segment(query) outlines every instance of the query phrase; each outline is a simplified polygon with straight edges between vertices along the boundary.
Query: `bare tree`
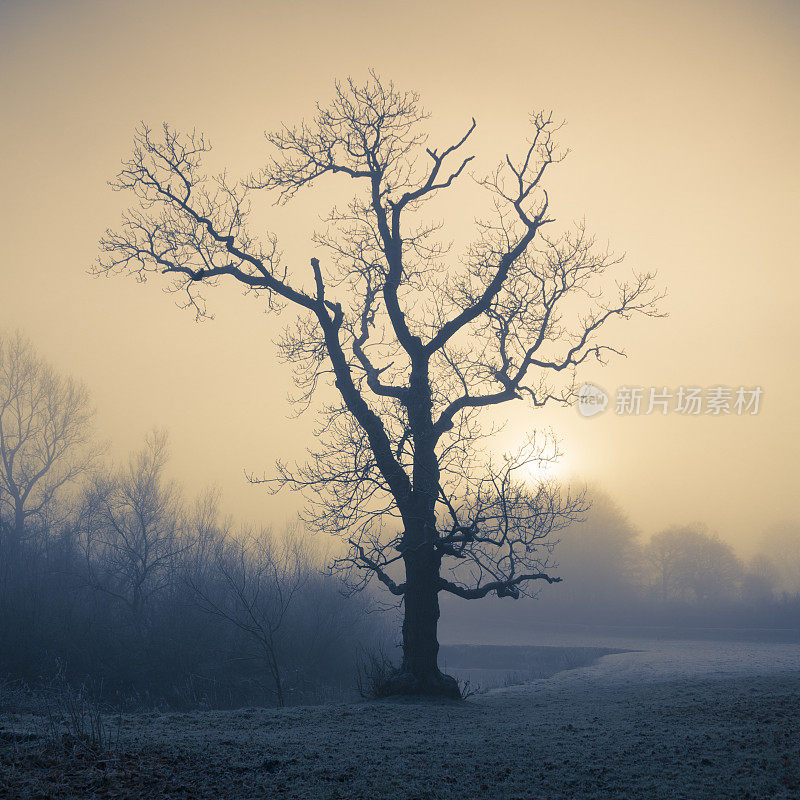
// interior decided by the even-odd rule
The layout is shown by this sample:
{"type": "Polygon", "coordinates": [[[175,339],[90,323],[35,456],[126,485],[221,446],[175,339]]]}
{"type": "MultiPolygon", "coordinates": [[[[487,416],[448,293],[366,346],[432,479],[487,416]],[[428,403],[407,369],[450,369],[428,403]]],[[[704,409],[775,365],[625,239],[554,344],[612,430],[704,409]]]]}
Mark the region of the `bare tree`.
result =
{"type": "Polygon", "coordinates": [[[619,506],[598,485],[587,488],[587,498],[592,506],[582,519],[562,532],[556,552],[559,575],[565,579],[565,585],[559,596],[549,598],[557,602],[596,609],[606,604],[629,603],[641,581],[641,547],[638,541],[639,533],[619,506]]]}
{"type": "Polygon", "coordinates": [[[149,598],[164,588],[170,582],[174,559],[192,545],[193,540],[185,529],[181,496],[178,486],[163,476],[168,457],[168,440],[165,432],[153,432],[147,436],[143,448],[131,456],[126,467],[108,475],[97,475],[87,494],[83,515],[88,573],[90,585],[123,603],[136,623],[140,623],[149,598]]]}
{"type": "Polygon", "coordinates": [[[770,526],[763,534],[759,546],[759,553],[762,563],[767,561],[771,566],[770,572],[774,573],[774,584],[779,591],[794,594],[800,593],[800,524],[796,521],[787,520],[770,526]]]}
{"type": "Polygon", "coordinates": [[[0,335],[0,518],[5,517],[12,544],[19,544],[25,537],[29,520],[41,519],[50,511],[61,490],[87,469],[99,451],[91,445],[93,413],[86,388],[72,379],[60,376],[36,354],[31,343],[19,332],[6,336],[0,335]]]}
{"type": "Polygon", "coordinates": [[[271,679],[278,707],[283,707],[285,703],[286,640],[292,637],[293,629],[289,617],[294,608],[298,594],[311,577],[312,571],[305,552],[299,542],[287,536],[280,543],[267,531],[262,531],[257,537],[227,537],[217,543],[213,560],[214,569],[222,585],[217,591],[206,583],[193,582],[192,586],[203,610],[228,621],[244,632],[258,645],[271,679]]]}
{"type": "Polygon", "coordinates": [[[700,601],[717,600],[736,596],[739,591],[743,573],[742,566],[731,547],[716,535],[706,531],[700,526],[671,527],[653,536],[645,549],[645,558],[651,569],[651,582],[664,601],[672,599],[700,601]]]}
{"type": "Polygon", "coordinates": [[[762,604],[773,601],[775,597],[775,591],[779,584],[779,574],[774,561],[763,555],[757,555],[744,565],[742,577],[742,599],[751,604],[762,604]]]}
{"type": "Polygon", "coordinates": [[[399,91],[373,74],[363,85],[351,80],[336,85],[332,102],[318,106],[313,121],[267,134],[275,154],[260,172],[242,181],[204,175],[201,162],[210,145],[200,133],[180,134],[165,124],[158,134],[143,125],[113,186],[133,193],[140,203],[125,215],[121,229],[105,234],[96,273],[166,274],[199,318],[207,313],[202,289],[228,277],[278,310],[288,304],[301,313],[280,341],[280,352],[299,369],[300,407],[306,407],[323,383],[331,382],[339,396],[324,407],[318,445],[304,466],[280,466],[278,483],[303,491],[309,499],[305,520],[311,527],[343,535],[351,549],[340,565],[378,580],[404,602],[403,661],[392,687],[396,692],[458,695],[457,683],[437,669],[438,594],[443,591],[467,598],[520,595],[533,581],[554,581],[547,572],[548,536],[581,512],[582,500],[526,480],[529,463],[548,456],[541,440],[495,464],[486,455],[478,415],[485,408],[525,398],[535,407],[574,400],[576,367],[622,351],[597,339],[611,321],[637,314],[656,316],[654,277],[649,273],[609,282],[610,271],[620,259],[599,251],[581,223],[559,235],[545,233],[553,223],[544,175],[565,156],[555,141],[559,126],[547,112],[531,115],[531,135],[517,156],[509,155],[479,183],[490,197],[490,217],[477,224],[477,236],[458,263],[439,237],[440,224],[420,218],[427,201],[457,185],[475,156],[463,154],[477,125],[473,119],[460,139],[443,148],[428,146],[423,127],[426,116],[415,93],[399,91]],[[351,180],[359,192],[346,208],[335,208],[314,238],[316,254],[307,276],[283,265],[274,234],[258,239],[249,226],[250,201],[262,189],[283,203],[327,175],[351,180]]]}

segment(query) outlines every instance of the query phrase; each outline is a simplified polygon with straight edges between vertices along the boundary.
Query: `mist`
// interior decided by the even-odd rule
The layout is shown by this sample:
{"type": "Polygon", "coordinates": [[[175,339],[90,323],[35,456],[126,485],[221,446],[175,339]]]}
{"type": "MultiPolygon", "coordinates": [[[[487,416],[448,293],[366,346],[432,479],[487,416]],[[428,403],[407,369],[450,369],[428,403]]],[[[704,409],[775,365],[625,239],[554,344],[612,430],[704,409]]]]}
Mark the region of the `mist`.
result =
{"type": "Polygon", "coordinates": [[[798,378],[794,368],[796,275],[798,7],[789,2],[434,3],[187,3],[9,0],[0,7],[2,126],[0,285],[0,795],[17,798],[154,797],[426,798],[795,797],[800,791],[797,695],[800,685],[800,514],[796,508],[798,378]]]}

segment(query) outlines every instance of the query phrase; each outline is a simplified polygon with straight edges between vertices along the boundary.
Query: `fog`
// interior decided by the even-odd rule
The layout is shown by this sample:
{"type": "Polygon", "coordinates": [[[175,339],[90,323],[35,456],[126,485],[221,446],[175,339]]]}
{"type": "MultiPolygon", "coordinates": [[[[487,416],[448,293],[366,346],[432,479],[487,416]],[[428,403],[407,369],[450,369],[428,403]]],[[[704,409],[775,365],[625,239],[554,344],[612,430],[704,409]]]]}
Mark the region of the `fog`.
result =
{"type": "Polygon", "coordinates": [[[494,599],[475,609],[474,604],[459,602],[443,606],[443,641],[509,643],[533,630],[541,632],[591,630],[617,636],[648,632],[662,638],[767,638],[774,641],[794,641],[800,604],[799,558],[800,528],[795,522],[763,529],[755,540],[751,556],[742,557],[715,532],[701,524],[668,527],[645,539],[631,522],[620,505],[598,487],[590,487],[592,507],[583,520],[563,531],[553,557],[563,584],[549,586],[511,609],[494,599]]]}
{"type": "Polygon", "coordinates": [[[421,798],[794,797],[800,790],[797,695],[800,684],[800,513],[797,509],[796,226],[799,6],[789,2],[584,2],[297,3],[7,0],[0,5],[0,265],[0,795],[12,797],[421,798]]]}
{"type": "MultiPolygon", "coordinates": [[[[203,130],[215,146],[212,165],[241,176],[261,165],[269,154],[262,131],[311,115],[314,101],[330,97],[333,78],[364,74],[369,67],[422,94],[434,141],[448,141],[475,117],[477,171],[487,170],[523,137],[531,108],[550,108],[568,123],[560,138],[573,152],[550,178],[560,220],[586,217],[591,231],[626,256],[628,269],[658,270],[670,316],[656,325],[635,321],[620,339],[629,356],[581,375],[611,393],[621,386],[762,386],[765,395],[758,416],[745,418],[617,417],[580,418],[573,408],[533,411],[523,403],[503,411],[511,417],[510,438],[551,424],[564,439],[563,470],[604,484],[647,535],[671,524],[706,523],[743,552],[753,545],[752,531],[791,517],[798,420],[793,403],[798,387],[791,360],[796,273],[791,232],[797,213],[797,160],[794,154],[797,8],[791,3],[566,4],[542,5],[405,4],[401,16],[380,5],[360,14],[356,5],[305,4],[293,12],[270,4],[149,4],[8,2],[3,5],[2,43],[3,149],[2,243],[4,278],[0,301],[2,328],[23,328],[44,356],[91,386],[101,431],[123,457],[153,425],[170,429],[176,474],[199,489],[210,482],[222,486],[230,508],[254,523],[291,517],[297,508],[290,497],[268,498],[242,481],[243,469],[260,472],[310,442],[311,420],[288,421],[291,367],[278,363],[270,343],[284,324],[234,288],[222,285],[210,299],[215,321],[197,326],[157,284],[88,279],[103,229],[115,226],[128,200],[108,189],[140,120],[203,130]],[[237,414],[224,413],[234,398],[237,414]]],[[[287,263],[308,263],[310,233],[335,199],[335,185],[323,183],[288,207],[275,209],[265,197],[257,210],[259,224],[278,235],[287,263]]],[[[456,205],[447,219],[457,256],[473,236],[472,219],[486,208],[456,205]]],[[[454,200],[471,196],[467,181],[454,200]]]]}

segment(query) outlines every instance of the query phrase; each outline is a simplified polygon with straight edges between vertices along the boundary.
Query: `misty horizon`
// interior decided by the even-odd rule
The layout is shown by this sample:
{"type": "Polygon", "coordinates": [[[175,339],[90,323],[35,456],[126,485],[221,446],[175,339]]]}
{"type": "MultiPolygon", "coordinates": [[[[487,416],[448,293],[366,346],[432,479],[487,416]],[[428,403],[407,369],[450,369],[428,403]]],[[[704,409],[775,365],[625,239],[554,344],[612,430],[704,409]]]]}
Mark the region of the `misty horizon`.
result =
{"type": "Polygon", "coordinates": [[[0,797],[31,798],[426,800],[800,797],[800,513],[796,498],[800,382],[795,364],[800,104],[800,4],[788,0],[441,2],[339,2],[4,0],[0,4],[0,94],[2,101],[0,344],[0,797]]]}

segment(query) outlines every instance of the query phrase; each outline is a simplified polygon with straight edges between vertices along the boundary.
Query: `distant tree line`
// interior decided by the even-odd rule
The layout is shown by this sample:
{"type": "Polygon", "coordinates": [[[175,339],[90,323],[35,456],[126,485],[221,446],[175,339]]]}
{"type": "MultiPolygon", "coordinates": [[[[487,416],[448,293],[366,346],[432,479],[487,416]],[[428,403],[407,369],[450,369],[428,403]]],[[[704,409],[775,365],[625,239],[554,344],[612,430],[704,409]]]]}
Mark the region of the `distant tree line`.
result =
{"type": "Polygon", "coordinates": [[[324,572],[326,557],[302,531],[240,530],[220,514],[218,493],[210,490],[191,501],[167,475],[168,445],[166,433],[153,431],[123,465],[111,465],[94,442],[91,405],[84,386],[58,375],[38,356],[24,335],[0,336],[0,680],[18,680],[34,685],[58,678],[85,685],[117,703],[164,704],[175,707],[307,702],[347,693],[354,687],[356,654],[383,641],[382,618],[367,612],[368,596],[344,597],[339,579],[324,572]]]}
{"type": "Polygon", "coordinates": [[[512,609],[495,604],[477,618],[474,610],[453,604],[447,611],[456,617],[454,628],[462,638],[469,626],[500,625],[516,631],[531,623],[591,625],[613,627],[671,628],[685,632],[716,629],[733,631],[752,628],[800,638],[800,524],[788,522],[752,533],[755,555],[746,559],[737,555],[731,545],[701,523],[669,527],[645,539],[617,504],[596,486],[586,492],[590,507],[584,518],[563,530],[554,549],[555,573],[564,579],[559,585],[543,590],[534,603],[525,602],[512,609]]]}

